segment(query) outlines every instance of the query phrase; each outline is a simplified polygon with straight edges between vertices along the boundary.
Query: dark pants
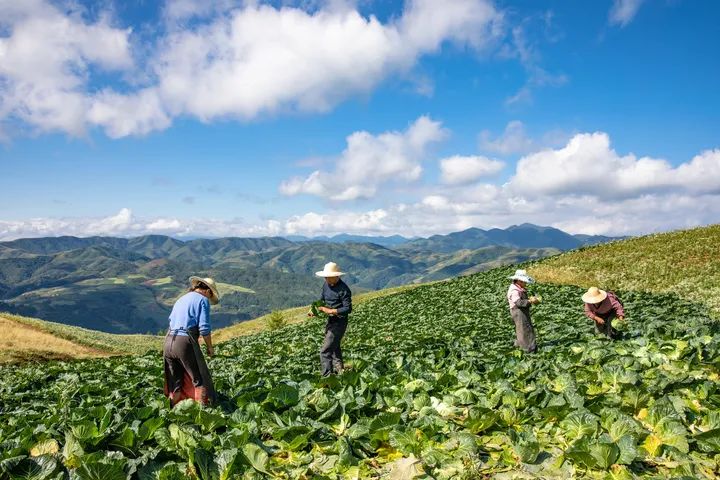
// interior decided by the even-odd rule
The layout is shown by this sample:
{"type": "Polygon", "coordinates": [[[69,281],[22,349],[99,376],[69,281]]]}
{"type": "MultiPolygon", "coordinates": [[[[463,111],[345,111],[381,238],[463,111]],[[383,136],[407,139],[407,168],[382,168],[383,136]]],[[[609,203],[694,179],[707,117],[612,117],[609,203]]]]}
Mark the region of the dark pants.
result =
{"type": "Polygon", "coordinates": [[[165,390],[173,405],[184,398],[190,398],[203,403],[212,403],[215,399],[215,392],[213,382],[206,362],[199,345],[198,340],[195,336],[188,336],[167,334],[163,350],[165,377],[165,390]]]}
{"type": "Polygon", "coordinates": [[[330,317],[325,328],[325,337],[320,352],[321,367],[323,376],[327,376],[333,373],[341,373],[344,367],[341,349],[341,341],[347,328],[348,322],[348,318],[338,317],[330,317]]]}
{"type": "Polygon", "coordinates": [[[530,319],[529,307],[527,308],[512,308],[510,309],[512,319],[515,325],[516,337],[514,345],[529,353],[537,351],[536,339],[533,325],[530,319]]]}
{"type": "Polygon", "coordinates": [[[602,324],[595,322],[596,333],[604,335],[611,339],[615,339],[618,337],[618,333],[612,326],[612,321],[615,317],[614,312],[607,316],[607,318],[597,315],[604,320],[604,323],[602,324]]]}

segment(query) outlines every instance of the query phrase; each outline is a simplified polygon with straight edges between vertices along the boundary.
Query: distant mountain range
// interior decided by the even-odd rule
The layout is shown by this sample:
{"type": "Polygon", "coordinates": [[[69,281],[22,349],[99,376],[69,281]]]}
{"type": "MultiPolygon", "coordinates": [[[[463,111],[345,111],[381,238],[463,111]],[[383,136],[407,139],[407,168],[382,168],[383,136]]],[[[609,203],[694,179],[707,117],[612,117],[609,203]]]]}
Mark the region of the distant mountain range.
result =
{"type": "Polygon", "coordinates": [[[554,228],[525,224],[504,229],[485,230],[473,228],[460,232],[426,238],[372,237],[349,235],[310,238],[290,237],[196,239],[188,241],[157,235],[133,238],[95,237],[50,237],[0,242],[0,310],[116,333],[155,333],[166,327],[168,313],[174,301],[186,288],[186,279],[193,274],[212,276],[220,282],[222,301],[213,311],[213,324],[220,326],[255,317],[273,310],[308,304],[318,296],[322,282],[313,274],[329,261],[336,261],[348,274],[346,280],[356,292],[385,288],[409,283],[438,280],[488,269],[496,266],[544,257],[586,245],[605,242],[614,238],[598,236],[571,235],[554,228]]]}
{"type": "Polygon", "coordinates": [[[565,249],[571,249],[589,245],[608,242],[620,238],[595,235],[572,235],[551,227],[542,227],[526,223],[518,226],[512,226],[506,229],[496,229],[485,230],[474,228],[446,235],[436,235],[429,238],[405,237],[399,235],[387,236],[366,236],[343,234],[332,236],[318,236],[314,237],[298,236],[287,236],[282,238],[295,242],[364,243],[371,243],[392,248],[411,243],[410,249],[429,249],[433,251],[450,251],[466,248],[477,248],[496,245],[518,248],[538,248],[550,246],[565,249]]]}

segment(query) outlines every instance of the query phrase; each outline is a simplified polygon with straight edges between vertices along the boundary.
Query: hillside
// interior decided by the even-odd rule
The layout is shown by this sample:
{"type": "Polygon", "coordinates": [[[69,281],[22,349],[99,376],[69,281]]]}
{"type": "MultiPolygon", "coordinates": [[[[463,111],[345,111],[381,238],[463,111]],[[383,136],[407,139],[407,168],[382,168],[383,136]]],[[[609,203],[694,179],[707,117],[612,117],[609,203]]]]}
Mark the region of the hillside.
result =
{"type": "Polygon", "coordinates": [[[326,239],[294,242],[284,238],[225,238],[182,241],[158,235],[129,238],[96,237],[82,238],[70,237],[23,239],[0,243],[0,310],[106,332],[156,334],[164,329],[167,316],[174,301],[186,288],[186,280],[191,275],[212,276],[220,282],[223,300],[214,312],[214,322],[219,328],[255,318],[274,310],[306,305],[316,296],[320,284],[313,273],[330,260],[336,261],[349,273],[346,279],[356,293],[444,279],[550,255],[597,239],[576,237],[552,228],[526,225],[487,231],[472,229],[447,235],[409,241],[403,238],[365,237],[342,235],[326,239]],[[384,242],[387,246],[366,242],[374,239],[384,242]]]}
{"type": "MultiPolygon", "coordinates": [[[[7,440],[0,452],[0,469],[12,476],[36,467],[51,476],[68,469],[82,477],[101,470],[109,479],[135,472],[142,478],[261,478],[434,478],[438,479],[511,478],[716,478],[720,470],[720,335],[706,305],[671,294],[619,289],[629,320],[618,327],[623,337],[614,343],[597,336],[582,311],[581,287],[542,283],[532,289],[545,300],[532,310],[539,341],[539,353],[527,356],[512,348],[513,330],[506,304],[507,277],[516,267],[505,267],[357,303],[343,346],[349,370],[339,377],[319,377],[317,352],[322,339],[323,321],[313,319],[275,331],[240,337],[221,344],[210,364],[221,399],[218,407],[203,409],[189,402],[170,411],[161,393],[162,378],[160,354],[21,367],[5,367],[0,378],[0,437],[7,440]],[[31,449],[57,453],[27,458],[31,449]],[[82,406],[68,415],[67,404],[82,406]]],[[[677,263],[662,256],[669,273],[677,263]]],[[[548,260],[526,265],[537,270],[548,260]]]]}
{"type": "MultiPolygon", "coordinates": [[[[163,335],[125,335],[113,334],[0,312],[0,325],[6,333],[0,343],[0,364],[15,364],[30,361],[83,359],[132,354],[144,354],[151,350],[158,351],[162,348],[163,335]]],[[[267,330],[267,322],[268,314],[251,320],[215,330],[213,337],[216,343],[230,340],[237,337],[260,333],[267,330]]],[[[353,302],[356,306],[368,301],[417,287],[409,285],[356,295],[353,302]]],[[[307,306],[279,311],[290,325],[307,321],[307,306]]]]}
{"type": "Polygon", "coordinates": [[[586,288],[593,285],[606,289],[674,293],[681,297],[708,305],[716,318],[720,316],[720,224],[693,229],[640,237],[582,249],[562,254],[532,266],[529,271],[541,282],[578,285],[586,288]]]}
{"type": "Polygon", "coordinates": [[[90,348],[56,336],[42,329],[33,327],[29,325],[0,316],[0,328],[4,332],[0,342],[0,364],[13,363],[19,363],[27,361],[34,361],[82,359],[106,356],[108,352],[90,348]]]}
{"type": "Polygon", "coordinates": [[[0,313],[0,327],[4,331],[0,341],[0,364],[17,363],[32,360],[62,360],[79,359],[131,354],[143,354],[153,349],[159,350],[161,343],[161,337],[142,335],[116,335],[20,316],[0,313]]]}

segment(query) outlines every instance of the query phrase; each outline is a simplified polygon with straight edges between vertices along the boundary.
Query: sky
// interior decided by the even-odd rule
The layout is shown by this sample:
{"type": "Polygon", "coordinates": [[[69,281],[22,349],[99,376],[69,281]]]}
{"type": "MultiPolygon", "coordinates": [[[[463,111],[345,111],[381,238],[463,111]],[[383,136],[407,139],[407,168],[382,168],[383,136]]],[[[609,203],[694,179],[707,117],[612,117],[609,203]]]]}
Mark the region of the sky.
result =
{"type": "Polygon", "coordinates": [[[720,222],[720,2],[679,0],[599,0],[594,2],[481,0],[304,0],[278,1],[222,0],[104,0],[98,1],[0,0],[0,189],[6,201],[0,212],[0,241],[24,237],[163,234],[178,237],[357,234],[422,236],[478,228],[506,227],[527,222],[584,234],[635,235],[720,222]]]}

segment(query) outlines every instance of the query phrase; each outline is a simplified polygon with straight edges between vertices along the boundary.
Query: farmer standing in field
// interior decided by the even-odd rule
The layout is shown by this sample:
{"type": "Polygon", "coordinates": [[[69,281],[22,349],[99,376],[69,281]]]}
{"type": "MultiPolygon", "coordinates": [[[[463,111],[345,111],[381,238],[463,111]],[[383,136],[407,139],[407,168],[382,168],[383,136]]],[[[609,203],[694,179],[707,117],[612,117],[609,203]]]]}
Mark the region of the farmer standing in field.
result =
{"type": "MultiPolygon", "coordinates": [[[[324,341],[320,351],[321,368],[323,376],[328,376],[334,373],[342,373],[344,367],[341,349],[341,341],[348,326],[348,316],[352,310],[352,295],[350,289],[340,278],[344,274],[333,261],[325,265],[322,271],[316,272],[317,276],[325,278],[320,299],[326,304],[317,309],[329,315],[325,329],[324,341]]],[[[311,311],[308,316],[313,316],[311,311]]]]}
{"type": "Polygon", "coordinates": [[[582,296],[586,316],[595,322],[596,332],[605,335],[609,338],[616,339],[619,333],[612,327],[612,319],[617,317],[619,321],[623,321],[625,316],[623,305],[614,293],[602,290],[597,287],[590,287],[588,291],[582,296]]]}
{"type": "Polygon", "coordinates": [[[527,285],[534,283],[534,279],[529,276],[525,270],[519,269],[510,278],[512,281],[507,293],[507,297],[509,304],[511,317],[515,325],[516,335],[516,339],[514,345],[529,353],[537,351],[537,347],[534,329],[530,317],[530,306],[541,302],[537,297],[533,296],[528,297],[526,289],[527,285]]]}
{"type": "Polygon", "coordinates": [[[165,393],[173,406],[182,400],[190,398],[203,404],[212,403],[215,399],[215,390],[207,364],[199,345],[199,338],[202,337],[207,349],[208,356],[212,357],[214,353],[212,344],[210,320],[210,305],[219,303],[219,294],[213,278],[202,278],[193,276],[189,278],[190,287],[188,292],[177,300],[169,317],[170,322],[163,349],[165,380],[165,393]]]}

